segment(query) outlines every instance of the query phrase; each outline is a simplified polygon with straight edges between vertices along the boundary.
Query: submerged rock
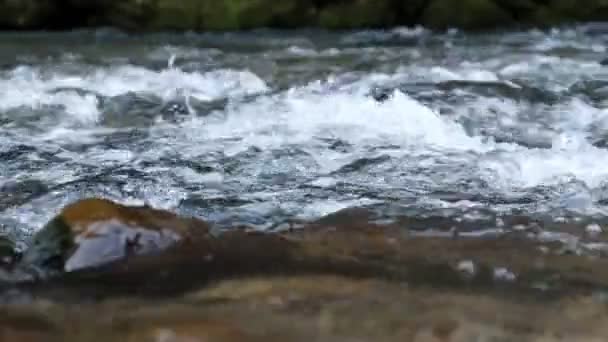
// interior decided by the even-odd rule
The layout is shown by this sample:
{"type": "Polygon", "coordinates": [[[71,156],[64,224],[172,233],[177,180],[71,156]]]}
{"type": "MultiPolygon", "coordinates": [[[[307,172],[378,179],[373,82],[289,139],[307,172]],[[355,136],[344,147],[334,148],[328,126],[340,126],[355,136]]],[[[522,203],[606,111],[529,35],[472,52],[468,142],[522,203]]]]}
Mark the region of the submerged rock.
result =
{"type": "Polygon", "coordinates": [[[39,180],[29,179],[30,180],[17,181],[13,181],[0,185],[0,210],[2,210],[12,206],[20,205],[30,200],[49,192],[49,187],[39,180]]]}
{"type": "Polygon", "coordinates": [[[105,199],[84,199],[67,206],[35,235],[31,244],[18,266],[44,273],[48,271],[72,271],[99,266],[135,255],[146,255],[155,254],[195,235],[208,233],[208,225],[203,221],[187,218],[181,218],[172,213],[143,206],[138,207],[121,205],[105,199]]]}
{"type": "Polygon", "coordinates": [[[0,268],[4,265],[9,265],[13,262],[16,255],[16,247],[13,241],[12,241],[7,237],[0,236],[0,268]]]}

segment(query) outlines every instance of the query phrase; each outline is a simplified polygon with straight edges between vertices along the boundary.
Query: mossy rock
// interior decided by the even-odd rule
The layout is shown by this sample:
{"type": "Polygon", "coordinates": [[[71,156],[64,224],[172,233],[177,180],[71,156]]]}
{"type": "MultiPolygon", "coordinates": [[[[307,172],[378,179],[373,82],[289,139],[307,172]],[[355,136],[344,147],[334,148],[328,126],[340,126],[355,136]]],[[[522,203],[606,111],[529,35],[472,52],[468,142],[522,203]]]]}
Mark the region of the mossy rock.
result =
{"type": "Polygon", "coordinates": [[[0,264],[2,261],[2,259],[7,258],[12,258],[15,254],[15,250],[16,250],[14,242],[9,239],[8,237],[0,236],[0,264]]]}
{"type": "Polygon", "coordinates": [[[21,265],[37,273],[43,273],[49,271],[55,272],[63,270],[63,266],[68,258],[70,252],[74,245],[74,240],[75,236],[70,227],[62,217],[56,217],[45,225],[40,231],[35,234],[28,249],[21,260],[21,265]]]}
{"type": "Polygon", "coordinates": [[[20,261],[20,268],[44,275],[95,267],[125,259],[134,255],[149,255],[161,252],[180,241],[189,239],[194,236],[206,236],[210,227],[204,222],[196,219],[179,217],[172,213],[143,206],[125,206],[108,200],[91,198],[78,201],[65,207],[61,212],[34,235],[32,242],[20,261]]]}
{"type": "Polygon", "coordinates": [[[422,25],[435,29],[459,28],[471,30],[486,29],[510,25],[514,23],[513,17],[503,8],[499,6],[491,0],[463,0],[459,1],[447,0],[433,0],[429,5],[424,12],[422,20],[422,25]]]}
{"type": "Polygon", "coordinates": [[[565,16],[546,6],[540,6],[527,18],[523,18],[522,22],[538,27],[542,28],[557,25],[564,22],[568,20],[568,16],[565,16]]]}
{"type": "Polygon", "coordinates": [[[419,20],[422,14],[429,2],[428,0],[411,0],[399,2],[398,10],[398,24],[413,25],[411,26],[420,24],[419,20]]]}
{"type": "Polygon", "coordinates": [[[191,30],[199,29],[201,17],[201,1],[191,0],[190,1],[184,0],[180,1],[166,0],[157,0],[154,10],[153,18],[149,24],[151,28],[158,29],[191,30]]]}
{"type": "Polygon", "coordinates": [[[203,30],[231,30],[248,29],[268,27],[296,27],[305,26],[312,22],[312,18],[314,14],[314,9],[308,1],[296,0],[273,1],[271,0],[234,0],[218,1],[208,0],[200,2],[200,24],[199,28],[203,30]]]}
{"type": "Polygon", "coordinates": [[[395,9],[391,0],[357,0],[350,2],[343,2],[330,4],[319,10],[318,25],[324,28],[333,29],[370,28],[392,26],[398,22],[398,13],[395,9]]]}
{"type": "Polygon", "coordinates": [[[601,20],[605,19],[608,14],[608,0],[599,0],[582,2],[578,0],[550,0],[548,6],[553,12],[557,13],[563,17],[568,19],[568,21],[601,20]]]}
{"type": "Polygon", "coordinates": [[[0,0],[0,27],[3,27],[17,29],[28,29],[52,26],[50,20],[55,13],[55,9],[51,1],[43,0],[0,0]]]}
{"type": "Polygon", "coordinates": [[[532,0],[493,0],[497,5],[501,7],[506,9],[515,16],[519,16],[523,12],[531,12],[538,8],[539,4],[532,0]]]}
{"type": "Polygon", "coordinates": [[[127,0],[123,1],[111,1],[111,5],[101,6],[99,10],[106,13],[97,14],[97,16],[101,15],[101,18],[90,18],[99,24],[99,23],[118,27],[122,29],[133,30],[142,30],[151,27],[157,11],[157,0],[127,0]]]}

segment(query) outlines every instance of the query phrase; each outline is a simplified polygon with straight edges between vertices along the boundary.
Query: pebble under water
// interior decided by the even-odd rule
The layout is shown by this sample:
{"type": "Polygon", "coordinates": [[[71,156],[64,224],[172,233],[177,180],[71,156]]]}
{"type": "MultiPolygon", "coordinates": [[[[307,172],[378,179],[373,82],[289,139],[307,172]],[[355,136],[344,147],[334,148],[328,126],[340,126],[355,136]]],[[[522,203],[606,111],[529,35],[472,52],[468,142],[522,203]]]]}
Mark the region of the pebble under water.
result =
{"type": "Polygon", "coordinates": [[[244,224],[264,230],[275,230],[351,207],[367,207],[374,221],[395,223],[421,234],[495,234],[525,231],[544,239],[568,239],[601,229],[608,211],[608,67],[605,62],[608,26],[590,25],[557,29],[478,34],[457,32],[433,33],[420,28],[332,33],[320,31],[258,31],[243,33],[129,35],[108,29],[62,33],[0,33],[0,230],[23,242],[65,205],[82,197],[104,197],[124,203],[143,203],[202,218],[221,228],[244,224]]]}

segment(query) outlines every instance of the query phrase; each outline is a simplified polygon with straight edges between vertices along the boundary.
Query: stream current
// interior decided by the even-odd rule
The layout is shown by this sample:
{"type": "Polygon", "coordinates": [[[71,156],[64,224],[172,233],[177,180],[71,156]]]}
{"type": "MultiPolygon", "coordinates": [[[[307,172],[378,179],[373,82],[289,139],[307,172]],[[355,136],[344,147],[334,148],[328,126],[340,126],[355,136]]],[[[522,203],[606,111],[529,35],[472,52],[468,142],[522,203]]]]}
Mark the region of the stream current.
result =
{"type": "Polygon", "coordinates": [[[0,33],[0,231],[23,241],[67,204],[83,197],[104,197],[130,204],[146,204],[205,219],[222,228],[243,224],[263,230],[283,229],[289,223],[313,220],[345,208],[366,207],[376,222],[393,222],[420,233],[439,234],[456,230],[470,234],[503,233],[519,229],[578,235],[608,221],[608,71],[605,64],[608,28],[599,24],[544,30],[475,34],[452,31],[437,34],[420,28],[346,32],[262,30],[242,33],[130,35],[109,29],[60,33],[0,33]]]}

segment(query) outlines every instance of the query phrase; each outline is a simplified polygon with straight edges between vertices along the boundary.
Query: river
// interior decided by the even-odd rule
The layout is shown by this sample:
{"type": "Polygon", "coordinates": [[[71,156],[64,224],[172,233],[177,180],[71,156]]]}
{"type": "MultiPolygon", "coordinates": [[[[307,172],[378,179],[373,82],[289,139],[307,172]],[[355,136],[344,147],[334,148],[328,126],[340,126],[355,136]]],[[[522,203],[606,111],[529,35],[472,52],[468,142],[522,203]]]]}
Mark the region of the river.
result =
{"type": "Polygon", "coordinates": [[[432,33],[421,28],[346,32],[262,30],[242,33],[130,35],[109,29],[55,33],[0,33],[0,230],[23,242],[68,203],[84,197],[104,197],[130,204],[146,204],[202,218],[225,229],[242,223],[263,230],[275,230],[351,207],[367,207],[374,220],[399,224],[421,234],[500,234],[512,231],[581,232],[606,223],[608,196],[608,101],[608,66],[604,66],[608,28],[595,24],[548,30],[532,30],[477,34],[457,32],[432,33]]]}

